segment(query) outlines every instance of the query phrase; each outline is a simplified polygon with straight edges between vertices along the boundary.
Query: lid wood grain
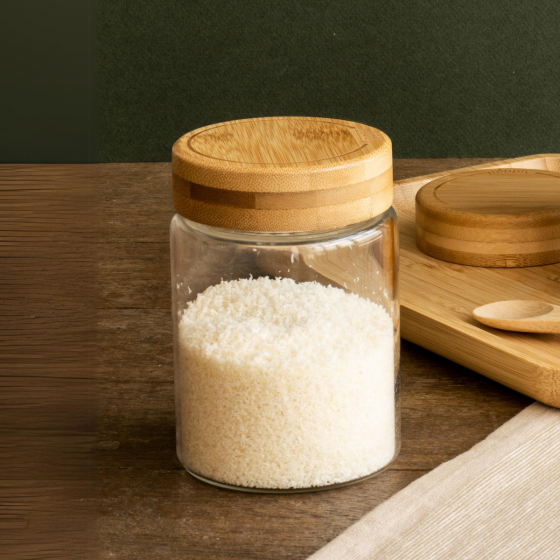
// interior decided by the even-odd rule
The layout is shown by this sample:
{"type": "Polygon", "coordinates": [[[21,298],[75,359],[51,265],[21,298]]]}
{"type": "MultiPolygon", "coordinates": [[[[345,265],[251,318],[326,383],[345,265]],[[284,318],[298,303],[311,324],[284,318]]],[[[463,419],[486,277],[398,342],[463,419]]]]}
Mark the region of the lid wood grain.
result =
{"type": "Polygon", "coordinates": [[[215,227],[247,231],[299,231],[337,228],[367,220],[387,210],[392,204],[392,149],[390,140],[383,132],[362,124],[332,119],[304,117],[274,117],[234,121],[208,126],[188,133],[174,144],[172,157],[174,204],[177,211],[186,218],[215,227]]]}
{"type": "Polygon", "coordinates": [[[495,267],[518,267],[542,265],[560,262],[560,173],[542,170],[522,169],[495,169],[453,174],[432,181],[420,189],[416,196],[416,208],[417,246],[426,254],[445,261],[474,266],[495,267]]]}

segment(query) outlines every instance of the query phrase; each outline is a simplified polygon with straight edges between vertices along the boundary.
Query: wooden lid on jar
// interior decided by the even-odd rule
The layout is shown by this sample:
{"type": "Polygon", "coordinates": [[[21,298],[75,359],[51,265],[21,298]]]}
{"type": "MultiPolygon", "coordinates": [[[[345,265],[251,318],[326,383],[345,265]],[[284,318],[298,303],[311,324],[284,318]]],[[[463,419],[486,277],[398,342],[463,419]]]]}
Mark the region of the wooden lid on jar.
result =
{"type": "Polygon", "coordinates": [[[302,117],[274,117],[240,120],[207,126],[186,134],[174,144],[172,153],[173,197],[176,211],[187,219],[215,227],[244,231],[263,232],[288,232],[333,229],[368,220],[386,211],[392,204],[393,193],[391,140],[383,132],[362,124],[336,119],[302,117]]]}
{"type": "Polygon", "coordinates": [[[542,170],[505,168],[466,172],[449,175],[432,181],[420,189],[416,196],[416,206],[417,246],[426,254],[445,261],[466,265],[489,267],[520,267],[542,265],[560,262],[560,173],[542,170]]]}

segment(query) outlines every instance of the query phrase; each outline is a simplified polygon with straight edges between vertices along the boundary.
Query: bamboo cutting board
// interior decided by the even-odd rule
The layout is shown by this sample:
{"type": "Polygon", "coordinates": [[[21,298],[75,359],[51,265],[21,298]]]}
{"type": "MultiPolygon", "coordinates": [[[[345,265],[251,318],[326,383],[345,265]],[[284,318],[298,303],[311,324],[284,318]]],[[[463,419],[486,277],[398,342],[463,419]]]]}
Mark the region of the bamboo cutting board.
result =
{"type": "Polygon", "coordinates": [[[421,252],[416,245],[415,198],[417,191],[424,185],[437,178],[469,170],[504,168],[536,169],[560,172],[560,154],[540,154],[395,182],[394,205],[399,218],[400,238],[400,291],[403,338],[441,355],[548,405],[560,407],[560,335],[513,333],[490,328],[477,323],[472,316],[472,309],[498,300],[543,300],[560,306],[560,264],[523,268],[486,268],[458,265],[435,259],[421,252]]]}

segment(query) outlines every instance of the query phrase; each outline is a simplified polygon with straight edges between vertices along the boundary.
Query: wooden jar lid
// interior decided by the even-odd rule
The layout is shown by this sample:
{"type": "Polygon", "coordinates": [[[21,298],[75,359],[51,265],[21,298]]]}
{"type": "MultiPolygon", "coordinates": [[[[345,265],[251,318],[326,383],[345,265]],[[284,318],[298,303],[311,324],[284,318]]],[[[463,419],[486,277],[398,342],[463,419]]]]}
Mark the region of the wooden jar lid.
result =
{"type": "Polygon", "coordinates": [[[560,173],[542,170],[504,168],[459,173],[436,179],[420,189],[416,196],[416,209],[417,245],[424,253],[442,260],[465,265],[489,267],[520,267],[542,265],[560,262],[560,173]]]}
{"type": "Polygon", "coordinates": [[[174,204],[176,211],[186,218],[206,225],[235,230],[261,232],[277,232],[333,229],[371,219],[391,207],[393,195],[391,141],[383,132],[362,124],[335,119],[300,117],[273,117],[232,121],[200,128],[181,137],[173,146],[172,159],[174,204]]]}

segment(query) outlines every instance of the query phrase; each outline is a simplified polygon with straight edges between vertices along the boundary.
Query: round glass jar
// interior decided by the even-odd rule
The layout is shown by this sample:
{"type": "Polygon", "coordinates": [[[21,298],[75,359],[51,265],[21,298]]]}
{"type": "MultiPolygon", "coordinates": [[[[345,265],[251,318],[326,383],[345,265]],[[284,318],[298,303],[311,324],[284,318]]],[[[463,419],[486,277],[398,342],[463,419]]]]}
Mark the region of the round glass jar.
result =
{"type": "Polygon", "coordinates": [[[362,480],[383,471],[397,457],[400,446],[398,247],[396,217],[392,207],[392,161],[390,140],[382,132],[364,125],[330,119],[283,117],[237,121],[206,127],[183,136],[173,147],[173,184],[176,213],[171,223],[171,243],[177,444],[177,453],[184,467],[197,478],[222,487],[255,492],[298,492],[333,488],[362,480]]]}

